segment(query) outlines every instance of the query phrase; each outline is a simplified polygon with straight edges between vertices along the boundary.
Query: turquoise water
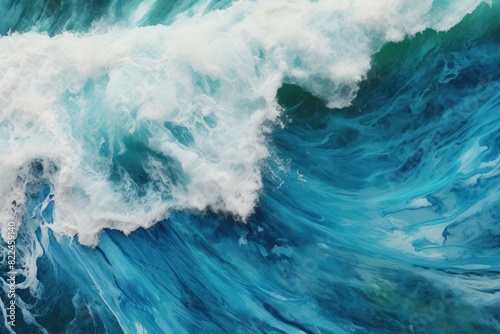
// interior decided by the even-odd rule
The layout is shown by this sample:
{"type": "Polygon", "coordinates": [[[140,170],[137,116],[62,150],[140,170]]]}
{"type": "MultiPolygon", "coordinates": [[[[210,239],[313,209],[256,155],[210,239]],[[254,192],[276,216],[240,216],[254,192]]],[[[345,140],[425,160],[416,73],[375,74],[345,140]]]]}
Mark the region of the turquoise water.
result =
{"type": "Polygon", "coordinates": [[[139,2],[111,1],[6,1],[0,5],[0,225],[2,229],[2,333],[492,333],[500,331],[500,203],[500,1],[380,1],[369,4],[363,1],[149,1],[139,2]],[[7,245],[8,221],[18,224],[17,247],[16,326],[7,324],[7,245]]]}

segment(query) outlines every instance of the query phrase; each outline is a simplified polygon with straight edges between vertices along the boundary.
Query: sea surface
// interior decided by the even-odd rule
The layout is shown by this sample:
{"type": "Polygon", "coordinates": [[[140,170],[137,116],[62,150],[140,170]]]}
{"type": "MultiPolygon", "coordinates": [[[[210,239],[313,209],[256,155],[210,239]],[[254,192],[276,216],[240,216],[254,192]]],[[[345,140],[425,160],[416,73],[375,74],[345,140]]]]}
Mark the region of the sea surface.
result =
{"type": "Polygon", "coordinates": [[[500,0],[339,0],[321,1],[289,0],[217,1],[195,0],[0,0],[0,205],[1,251],[0,334],[183,333],[500,333],[500,0]],[[16,257],[13,270],[8,262],[14,236],[16,257]],[[10,322],[8,306],[15,300],[15,323],[10,322]],[[11,276],[15,276],[15,297],[9,297],[11,276]]]}

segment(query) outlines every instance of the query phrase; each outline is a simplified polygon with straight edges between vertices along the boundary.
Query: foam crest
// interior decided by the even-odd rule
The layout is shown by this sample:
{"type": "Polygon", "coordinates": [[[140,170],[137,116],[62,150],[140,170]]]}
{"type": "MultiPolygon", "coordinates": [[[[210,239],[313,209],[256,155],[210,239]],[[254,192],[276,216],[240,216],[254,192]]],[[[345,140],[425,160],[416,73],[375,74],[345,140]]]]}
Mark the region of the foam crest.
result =
{"type": "MultiPolygon", "coordinates": [[[[398,40],[428,28],[446,30],[456,24],[482,1],[467,1],[444,8],[427,1],[420,3],[393,0],[368,4],[364,1],[343,1],[237,2],[228,8],[178,17],[171,25],[89,32],[82,34],[63,33],[53,37],[37,33],[15,34],[0,38],[0,153],[2,157],[0,189],[0,221],[19,220],[26,198],[26,186],[44,180],[51,184],[55,206],[52,230],[72,236],[79,235],[80,243],[96,245],[99,231],[105,228],[117,229],[128,233],[140,227],[147,227],[168,216],[172,210],[193,209],[228,213],[245,221],[252,213],[262,186],[260,164],[268,155],[266,139],[281,112],[275,98],[277,89],[285,82],[297,84],[326,101],[330,108],[349,106],[370,67],[371,56],[386,42],[398,40]]],[[[148,8],[141,7],[134,20],[139,22],[148,8]]]]}

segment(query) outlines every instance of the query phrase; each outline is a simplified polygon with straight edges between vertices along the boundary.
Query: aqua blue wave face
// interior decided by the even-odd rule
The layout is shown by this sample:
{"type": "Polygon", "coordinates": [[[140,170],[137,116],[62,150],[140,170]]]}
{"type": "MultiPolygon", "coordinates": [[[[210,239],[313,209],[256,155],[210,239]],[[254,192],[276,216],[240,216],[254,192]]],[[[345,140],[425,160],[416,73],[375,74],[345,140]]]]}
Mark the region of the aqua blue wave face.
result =
{"type": "MultiPolygon", "coordinates": [[[[284,38],[276,49],[255,37],[257,27],[240,23],[264,14],[248,4],[148,1],[141,3],[104,2],[91,5],[75,1],[32,5],[10,2],[0,9],[0,32],[47,32],[54,38],[31,33],[0,37],[0,45],[15,45],[18,49],[0,49],[7,58],[17,50],[29,50],[24,62],[26,86],[0,85],[1,172],[2,234],[5,240],[7,219],[18,223],[17,247],[16,327],[7,323],[8,262],[0,263],[4,289],[0,296],[5,323],[1,333],[488,333],[500,332],[499,266],[500,226],[500,23],[500,3],[436,2],[429,4],[426,22],[437,30],[454,20],[459,24],[445,33],[429,29],[400,41],[395,31],[376,30],[371,43],[355,51],[369,51],[370,67],[363,67],[366,54],[352,61],[361,68],[352,72],[343,60],[313,58],[299,40],[284,38]],[[210,66],[183,49],[174,49],[177,34],[163,34],[171,28],[199,37],[189,29],[199,26],[209,29],[214,23],[223,25],[220,43],[230,49],[225,33],[251,37],[239,46],[242,59],[228,53],[210,66]],[[36,52],[23,47],[37,41],[45,60],[75,60],[59,71],[42,62],[39,76],[31,75],[30,62],[37,64],[36,52]],[[96,54],[73,55],[65,46],[105,44],[123,47],[96,54]],[[229,9],[235,15],[228,26],[215,15],[229,9]],[[337,65],[331,77],[321,74],[328,62],[337,65]],[[158,37],[158,43],[150,44],[147,36],[158,37]],[[42,84],[44,75],[56,80],[42,84]],[[285,58],[296,51],[296,58],[285,58]]],[[[307,25],[318,41],[350,39],[320,38],[334,31],[307,25]]],[[[321,13],[326,8],[299,2],[305,13],[321,13]]],[[[0,66],[0,80],[9,84],[10,67],[0,66]]],[[[349,9],[331,9],[342,23],[349,9]]],[[[271,23],[265,21],[272,37],[282,32],[271,23]]],[[[398,10],[404,11],[412,3],[402,1],[398,10]]],[[[8,254],[7,244],[2,244],[2,257],[8,254]]],[[[417,28],[407,25],[402,35],[417,28]]]]}

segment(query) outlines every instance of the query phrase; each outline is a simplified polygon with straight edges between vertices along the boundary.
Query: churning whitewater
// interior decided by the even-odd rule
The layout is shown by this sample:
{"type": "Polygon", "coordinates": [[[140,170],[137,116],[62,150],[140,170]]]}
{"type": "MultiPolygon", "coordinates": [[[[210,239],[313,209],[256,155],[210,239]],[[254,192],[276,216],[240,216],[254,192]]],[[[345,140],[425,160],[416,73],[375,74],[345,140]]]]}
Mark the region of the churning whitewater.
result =
{"type": "Polygon", "coordinates": [[[60,3],[52,1],[8,1],[0,5],[0,223],[3,245],[1,306],[6,333],[462,333],[500,331],[499,219],[500,163],[500,1],[341,1],[226,1],[172,2],[160,0],[87,2],[74,0],[60,3]],[[11,223],[16,223],[16,325],[8,324],[8,242],[11,223]]]}

